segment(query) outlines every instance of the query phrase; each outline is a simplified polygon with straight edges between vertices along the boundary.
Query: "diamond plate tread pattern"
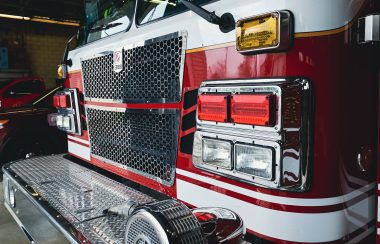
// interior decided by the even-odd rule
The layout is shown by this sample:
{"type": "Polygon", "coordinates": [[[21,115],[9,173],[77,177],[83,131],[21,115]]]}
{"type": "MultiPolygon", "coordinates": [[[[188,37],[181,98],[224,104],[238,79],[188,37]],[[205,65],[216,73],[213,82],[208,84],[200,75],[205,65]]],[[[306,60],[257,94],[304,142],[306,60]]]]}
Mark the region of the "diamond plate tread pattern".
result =
{"type": "Polygon", "coordinates": [[[67,220],[80,229],[86,230],[88,223],[94,223],[92,227],[95,234],[88,238],[94,243],[120,243],[116,241],[124,236],[116,233],[123,232],[122,227],[125,220],[119,216],[105,215],[103,211],[111,207],[120,205],[131,201],[137,204],[143,204],[152,203],[157,200],[149,196],[99,174],[82,166],[76,164],[64,158],[64,155],[55,155],[53,156],[37,157],[14,162],[10,165],[10,169],[20,177],[28,184],[46,201],[55,209],[67,220]]]}
{"type": "Polygon", "coordinates": [[[78,224],[76,227],[80,232],[85,234],[88,239],[94,241],[91,243],[101,243],[116,244],[120,244],[124,243],[125,235],[125,229],[127,218],[123,216],[117,215],[106,215],[106,216],[99,218],[91,220],[78,224]]]}

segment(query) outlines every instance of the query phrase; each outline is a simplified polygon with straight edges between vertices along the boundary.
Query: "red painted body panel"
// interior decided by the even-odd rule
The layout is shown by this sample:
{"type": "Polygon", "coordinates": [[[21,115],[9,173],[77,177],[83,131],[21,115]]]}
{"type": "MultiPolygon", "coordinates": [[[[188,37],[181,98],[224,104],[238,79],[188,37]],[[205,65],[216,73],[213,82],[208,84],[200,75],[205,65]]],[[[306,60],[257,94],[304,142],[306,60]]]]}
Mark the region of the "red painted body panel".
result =
{"type": "MultiPolygon", "coordinates": [[[[376,128],[376,86],[375,57],[370,47],[358,46],[346,41],[347,31],[337,35],[305,38],[297,38],[293,47],[289,52],[276,54],[263,54],[251,56],[245,56],[236,52],[234,47],[230,47],[196,53],[188,54],[186,58],[186,70],[192,69],[192,76],[187,72],[185,78],[189,87],[198,87],[201,81],[205,80],[226,79],[239,79],[273,77],[305,77],[311,80],[315,98],[314,127],[314,135],[313,182],[311,190],[303,194],[275,191],[256,187],[241,183],[218,176],[212,176],[226,182],[269,194],[293,197],[309,197],[314,198],[335,196],[345,194],[374,180],[374,174],[362,174],[356,167],[356,160],[360,147],[364,145],[370,145],[374,148],[376,136],[373,132],[376,128]],[[205,63],[202,69],[193,69],[196,63],[200,67],[199,63],[205,63]],[[363,60],[359,62],[353,62],[353,60],[363,60]]],[[[178,161],[178,167],[200,174],[207,174],[193,167],[189,158],[178,161]]]]}
{"type": "MultiPolygon", "coordinates": [[[[191,155],[183,153],[178,150],[177,159],[177,168],[181,169],[257,192],[275,196],[294,198],[325,198],[341,196],[374,182],[376,177],[375,170],[364,173],[360,171],[357,165],[357,156],[362,146],[369,146],[374,149],[377,147],[377,124],[378,102],[378,77],[379,67],[378,56],[369,45],[358,46],[351,27],[346,30],[335,34],[296,38],[291,49],[286,52],[278,53],[266,53],[254,55],[243,55],[237,52],[234,46],[220,48],[188,53],[186,55],[183,85],[183,94],[190,90],[197,89],[203,80],[246,79],[284,77],[302,77],[310,79],[314,98],[312,135],[311,172],[312,181],[311,188],[306,192],[300,193],[272,190],[241,182],[200,170],[193,166],[191,155]]],[[[262,207],[281,211],[299,213],[322,213],[342,210],[374,194],[374,190],[369,190],[349,201],[340,204],[312,207],[294,206],[274,203],[263,201],[177,174],[177,178],[200,186],[262,207]]],[[[131,172],[91,158],[91,163],[146,186],[176,198],[176,183],[171,188],[131,172]]],[[[113,107],[134,108],[176,108],[181,110],[181,121],[183,116],[196,110],[196,106],[183,110],[183,102],[172,104],[111,104],[96,102],[85,102],[93,105],[113,107]]],[[[69,75],[68,87],[77,87],[81,94],[83,90],[80,72],[69,75]]],[[[185,131],[180,128],[179,138],[194,132],[196,128],[191,128],[185,131]]],[[[267,239],[278,242],[286,242],[273,238],[268,238],[250,230],[248,231],[267,239]]],[[[343,242],[362,232],[351,234],[338,242],[343,242]]],[[[88,134],[86,130],[81,138],[88,141],[88,134]]]]}

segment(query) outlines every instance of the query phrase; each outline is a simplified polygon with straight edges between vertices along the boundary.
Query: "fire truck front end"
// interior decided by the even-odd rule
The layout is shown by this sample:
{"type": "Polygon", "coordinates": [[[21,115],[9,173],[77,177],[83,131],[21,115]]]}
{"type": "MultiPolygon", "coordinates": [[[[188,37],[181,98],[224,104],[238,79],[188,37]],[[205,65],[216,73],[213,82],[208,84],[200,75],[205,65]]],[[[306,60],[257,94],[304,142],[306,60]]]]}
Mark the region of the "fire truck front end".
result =
{"type": "Polygon", "coordinates": [[[34,158],[13,162],[3,167],[5,204],[31,241],[44,242],[50,240],[89,243],[237,243],[241,242],[264,243],[295,243],[356,242],[373,240],[375,232],[375,185],[379,66],[378,49],[380,17],[374,13],[380,10],[376,0],[280,0],[219,0],[169,1],[157,0],[85,0],[86,17],[78,36],[78,47],[64,55],[60,71],[67,87],[53,98],[58,111],[55,117],[57,126],[68,133],[68,154],[34,158]]]}

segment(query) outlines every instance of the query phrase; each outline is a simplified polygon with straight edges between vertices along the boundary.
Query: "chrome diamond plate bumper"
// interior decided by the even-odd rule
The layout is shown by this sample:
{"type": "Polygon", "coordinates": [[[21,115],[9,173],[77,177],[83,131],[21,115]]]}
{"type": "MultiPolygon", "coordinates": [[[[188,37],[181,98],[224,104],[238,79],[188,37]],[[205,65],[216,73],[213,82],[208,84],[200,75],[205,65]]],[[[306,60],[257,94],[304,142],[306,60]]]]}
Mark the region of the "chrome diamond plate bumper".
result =
{"type": "MultiPolygon", "coordinates": [[[[108,214],[107,215],[105,210],[120,205],[128,203],[143,204],[155,202],[155,199],[145,194],[118,182],[110,179],[94,171],[79,165],[67,159],[65,155],[57,155],[53,156],[38,157],[14,162],[3,167],[4,175],[4,183],[22,193],[29,201],[31,205],[39,210],[41,219],[46,219],[62,234],[71,242],[82,242],[86,239],[92,243],[124,243],[124,237],[126,217],[108,214]]],[[[16,209],[18,205],[18,198],[13,208],[6,200],[6,206],[13,216],[17,218],[16,209]]],[[[38,231],[31,233],[26,230],[33,240],[40,240],[38,231]]],[[[22,219],[18,219],[19,225],[25,227],[22,222],[22,219]]]]}

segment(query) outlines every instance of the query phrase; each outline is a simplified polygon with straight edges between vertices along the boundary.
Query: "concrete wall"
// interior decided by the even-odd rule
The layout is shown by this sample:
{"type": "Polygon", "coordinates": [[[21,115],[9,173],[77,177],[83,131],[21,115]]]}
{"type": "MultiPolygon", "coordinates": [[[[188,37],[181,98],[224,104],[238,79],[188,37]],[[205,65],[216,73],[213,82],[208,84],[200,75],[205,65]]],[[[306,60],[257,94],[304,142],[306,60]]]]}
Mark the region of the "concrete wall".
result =
{"type": "Polygon", "coordinates": [[[56,75],[57,67],[61,60],[66,43],[70,36],[76,33],[77,27],[44,23],[38,23],[27,21],[2,19],[0,17],[0,46],[7,47],[9,50],[9,69],[27,69],[30,71],[30,75],[42,77],[45,81],[48,87],[54,87],[56,75]]]}

